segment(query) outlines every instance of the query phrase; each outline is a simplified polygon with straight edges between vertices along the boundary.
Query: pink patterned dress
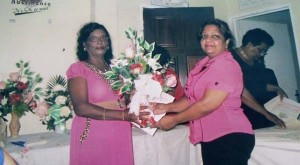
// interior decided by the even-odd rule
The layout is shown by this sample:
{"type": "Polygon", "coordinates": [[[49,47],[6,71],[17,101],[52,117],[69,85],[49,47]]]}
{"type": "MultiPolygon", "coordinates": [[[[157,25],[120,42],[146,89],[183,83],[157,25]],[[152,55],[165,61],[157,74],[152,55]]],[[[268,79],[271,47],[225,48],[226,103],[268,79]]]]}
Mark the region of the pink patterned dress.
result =
{"type": "MultiPolygon", "coordinates": [[[[130,122],[118,121],[111,121],[95,120],[91,119],[89,131],[87,137],[83,143],[80,143],[80,137],[83,133],[85,129],[86,122],[86,118],[75,116],[72,123],[71,131],[70,154],[70,164],[73,165],[132,165],[134,164],[131,126],[130,122]]],[[[84,62],[77,62],[72,64],[67,71],[67,78],[70,79],[76,77],[81,77],[86,79],[88,88],[89,103],[97,103],[107,101],[117,100],[119,97],[113,94],[106,82],[97,74],[89,68],[88,68],[84,62]]]]}

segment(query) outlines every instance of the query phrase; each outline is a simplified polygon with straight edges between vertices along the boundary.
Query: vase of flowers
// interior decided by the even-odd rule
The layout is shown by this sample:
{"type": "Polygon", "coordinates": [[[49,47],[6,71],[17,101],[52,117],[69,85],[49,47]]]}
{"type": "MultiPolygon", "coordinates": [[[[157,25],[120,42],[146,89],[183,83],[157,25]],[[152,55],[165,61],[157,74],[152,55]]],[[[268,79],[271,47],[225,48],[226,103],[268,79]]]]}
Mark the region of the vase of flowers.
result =
{"type": "Polygon", "coordinates": [[[67,88],[67,82],[66,80],[63,76],[59,75],[51,78],[47,84],[45,92],[45,97],[44,101],[40,103],[34,112],[41,118],[42,124],[47,125],[47,129],[49,130],[53,130],[58,133],[64,133],[67,131],[66,128],[66,121],[72,118],[73,117],[70,98],[67,88]]]}
{"type": "MultiPolygon", "coordinates": [[[[129,28],[125,33],[128,39],[130,39],[131,43],[126,49],[118,58],[112,59],[111,64],[111,70],[104,73],[105,77],[109,80],[111,88],[116,94],[123,95],[127,95],[134,92],[130,105],[130,113],[134,113],[138,115],[141,105],[143,106],[148,105],[148,102],[160,102],[163,100],[168,101],[164,103],[173,101],[174,98],[166,93],[173,87],[175,87],[177,82],[176,75],[166,75],[166,69],[171,66],[169,62],[165,66],[161,66],[159,62],[160,54],[152,55],[152,53],[155,47],[155,43],[151,43],[151,44],[144,40],[137,34],[136,30],[129,28]]],[[[149,126],[155,123],[153,119],[156,116],[151,116],[149,122],[142,121],[145,126],[149,126]]]]}
{"type": "Polygon", "coordinates": [[[41,83],[43,79],[40,75],[30,70],[29,63],[21,60],[15,64],[18,70],[17,72],[11,72],[9,75],[9,79],[0,82],[0,102],[1,100],[0,109],[0,116],[7,122],[6,115],[11,113],[12,119],[9,126],[11,133],[11,137],[18,137],[19,132],[20,128],[20,124],[19,119],[28,111],[32,112],[37,106],[37,102],[43,94],[42,88],[36,86],[41,83]]]}
{"type": "Polygon", "coordinates": [[[9,125],[9,128],[11,135],[12,138],[18,138],[21,125],[20,124],[20,117],[16,114],[18,113],[12,112],[11,115],[11,121],[9,125]]]}

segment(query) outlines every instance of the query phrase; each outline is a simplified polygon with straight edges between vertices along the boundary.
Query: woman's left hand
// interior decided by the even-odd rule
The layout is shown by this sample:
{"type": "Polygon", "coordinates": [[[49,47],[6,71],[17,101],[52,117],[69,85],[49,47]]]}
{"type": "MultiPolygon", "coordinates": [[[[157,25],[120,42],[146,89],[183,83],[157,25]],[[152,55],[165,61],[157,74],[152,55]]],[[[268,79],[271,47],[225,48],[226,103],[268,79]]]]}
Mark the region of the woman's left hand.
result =
{"type": "Polygon", "coordinates": [[[277,125],[282,128],[286,128],[286,126],[283,120],[280,119],[280,118],[273,114],[269,112],[268,112],[265,117],[269,120],[276,124],[277,125]]]}

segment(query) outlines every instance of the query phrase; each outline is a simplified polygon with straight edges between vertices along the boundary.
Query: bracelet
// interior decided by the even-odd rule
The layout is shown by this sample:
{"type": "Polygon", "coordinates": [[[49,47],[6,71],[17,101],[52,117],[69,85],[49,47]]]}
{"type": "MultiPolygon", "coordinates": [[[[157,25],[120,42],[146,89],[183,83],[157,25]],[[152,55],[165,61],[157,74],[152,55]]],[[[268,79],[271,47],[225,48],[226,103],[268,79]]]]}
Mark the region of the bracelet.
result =
{"type": "Polygon", "coordinates": [[[105,113],[106,115],[106,108],[104,108],[103,120],[106,120],[105,113]]]}
{"type": "Polygon", "coordinates": [[[119,108],[122,108],[122,105],[119,98],[117,101],[117,103],[119,108]]]}
{"type": "Polygon", "coordinates": [[[122,119],[124,122],[124,111],[122,109],[122,119]]]}

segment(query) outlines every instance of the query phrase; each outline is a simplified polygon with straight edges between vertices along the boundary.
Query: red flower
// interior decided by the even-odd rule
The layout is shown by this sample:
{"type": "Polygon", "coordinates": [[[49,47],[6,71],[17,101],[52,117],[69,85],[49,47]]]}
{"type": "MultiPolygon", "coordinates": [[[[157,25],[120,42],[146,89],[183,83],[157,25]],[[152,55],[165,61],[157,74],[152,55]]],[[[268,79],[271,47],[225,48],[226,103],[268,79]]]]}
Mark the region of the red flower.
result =
{"type": "Polygon", "coordinates": [[[28,87],[28,83],[24,83],[19,81],[17,86],[19,90],[23,90],[27,88],[28,87]]]}
{"type": "Polygon", "coordinates": [[[9,100],[9,101],[11,105],[15,105],[17,102],[21,101],[22,97],[22,95],[20,94],[11,94],[9,100]]]}
{"type": "Polygon", "coordinates": [[[143,69],[143,68],[142,64],[138,63],[134,63],[136,64],[132,64],[130,67],[132,73],[134,74],[138,74],[142,73],[143,69]]]}
{"type": "Polygon", "coordinates": [[[162,87],[165,83],[165,81],[162,74],[159,72],[157,72],[153,74],[152,79],[159,82],[162,87]]]}

